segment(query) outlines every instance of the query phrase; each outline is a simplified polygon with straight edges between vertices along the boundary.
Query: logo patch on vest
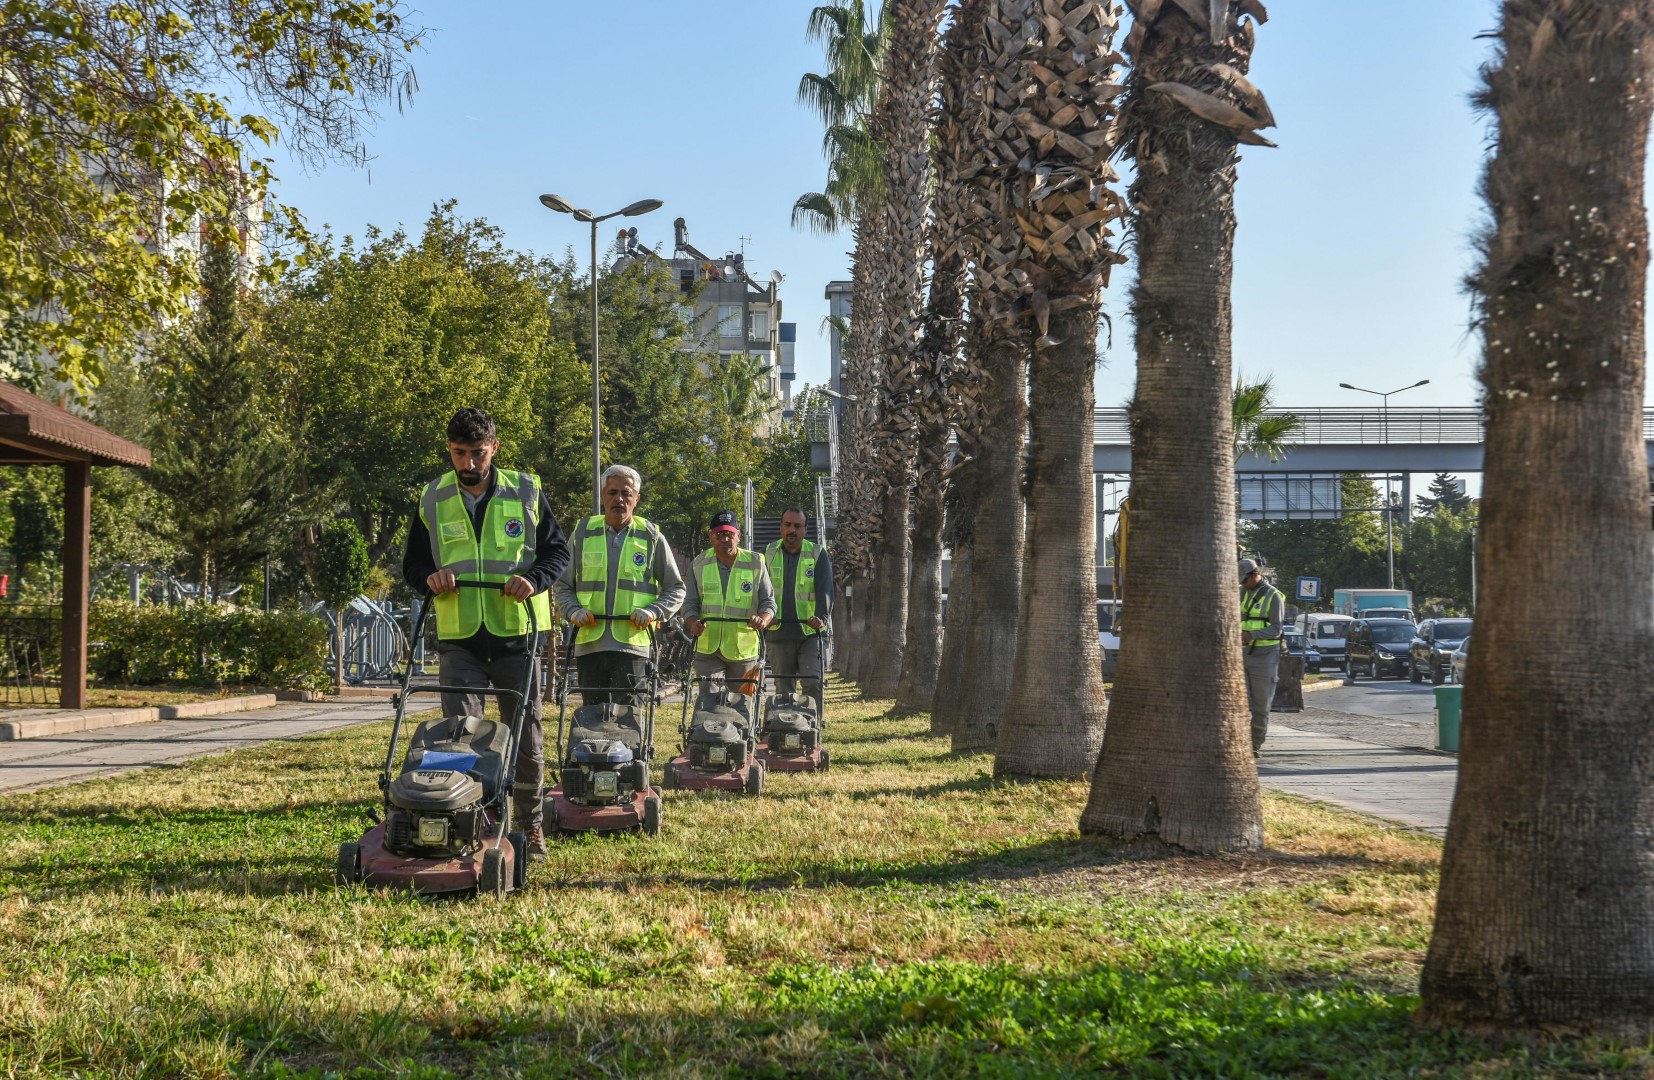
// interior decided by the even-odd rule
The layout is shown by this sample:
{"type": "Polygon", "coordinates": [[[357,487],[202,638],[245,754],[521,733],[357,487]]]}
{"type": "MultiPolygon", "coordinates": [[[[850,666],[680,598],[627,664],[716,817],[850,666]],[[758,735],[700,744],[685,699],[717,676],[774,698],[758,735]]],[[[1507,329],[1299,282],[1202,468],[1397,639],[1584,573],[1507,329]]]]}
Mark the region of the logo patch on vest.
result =
{"type": "Polygon", "coordinates": [[[813,579],[814,573],[814,566],[808,567],[804,570],[804,577],[813,579]]]}
{"type": "Polygon", "coordinates": [[[521,518],[512,517],[506,521],[504,528],[506,535],[511,538],[516,538],[522,536],[524,529],[524,524],[521,518]]]}
{"type": "Polygon", "coordinates": [[[749,593],[753,590],[753,585],[751,581],[743,581],[741,584],[741,591],[744,593],[749,593]]]}
{"type": "Polygon", "coordinates": [[[645,552],[639,551],[633,553],[632,560],[634,565],[641,568],[647,563],[645,552]]]}

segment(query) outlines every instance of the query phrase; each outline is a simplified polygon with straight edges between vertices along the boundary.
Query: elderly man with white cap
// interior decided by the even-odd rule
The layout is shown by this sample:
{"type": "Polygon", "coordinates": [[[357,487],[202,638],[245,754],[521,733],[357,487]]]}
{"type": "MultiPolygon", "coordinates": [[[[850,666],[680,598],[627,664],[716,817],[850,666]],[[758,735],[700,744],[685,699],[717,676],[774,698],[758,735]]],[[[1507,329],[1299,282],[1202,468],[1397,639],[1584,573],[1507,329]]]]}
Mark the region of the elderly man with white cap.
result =
{"type": "Polygon", "coordinates": [[[1243,662],[1251,721],[1251,730],[1254,755],[1259,751],[1267,735],[1270,707],[1275,694],[1283,635],[1284,595],[1264,580],[1259,563],[1242,557],[1239,561],[1241,633],[1243,662]]]}

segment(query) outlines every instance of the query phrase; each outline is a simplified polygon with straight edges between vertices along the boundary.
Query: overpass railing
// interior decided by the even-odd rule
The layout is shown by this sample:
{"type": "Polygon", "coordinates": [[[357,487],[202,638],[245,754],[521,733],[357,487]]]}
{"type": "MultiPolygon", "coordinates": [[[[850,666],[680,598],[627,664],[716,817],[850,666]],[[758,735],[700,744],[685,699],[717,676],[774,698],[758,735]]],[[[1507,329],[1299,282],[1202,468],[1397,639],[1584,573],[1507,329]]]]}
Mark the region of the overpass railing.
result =
{"type": "MultiPolygon", "coordinates": [[[[1482,410],[1475,407],[1443,407],[1435,408],[1396,408],[1387,410],[1366,408],[1319,408],[1271,410],[1271,414],[1292,414],[1302,418],[1303,428],[1291,436],[1288,445],[1349,445],[1393,443],[1434,445],[1449,444],[1480,444],[1484,438],[1482,410]]],[[[1098,408],[1094,418],[1094,442],[1101,446],[1127,446],[1130,439],[1126,408],[1098,408]]],[[[1643,426],[1645,439],[1654,443],[1654,409],[1644,409],[1643,426]]]]}

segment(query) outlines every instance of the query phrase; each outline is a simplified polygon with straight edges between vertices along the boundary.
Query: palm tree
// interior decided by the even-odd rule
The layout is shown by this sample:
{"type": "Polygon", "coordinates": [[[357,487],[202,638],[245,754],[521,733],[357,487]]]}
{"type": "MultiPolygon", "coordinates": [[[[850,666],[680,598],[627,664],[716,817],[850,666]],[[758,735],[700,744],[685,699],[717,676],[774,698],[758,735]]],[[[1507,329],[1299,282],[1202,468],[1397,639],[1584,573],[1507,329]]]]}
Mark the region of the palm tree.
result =
{"type": "Polygon", "coordinates": [[[1095,630],[1095,530],[1092,467],[1093,383],[1102,288],[1112,267],[1122,260],[1110,243],[1111,224],[1124,216],[1124,200],[1108,185],[1116,178],[1107,161],[1112,139],[1116,14],[1110,0],[993,0],[984,50],[993,82],[983,114],[989,153],[984,209],[1007,226],[987,235],[978,257],[978,277],[991,321],[1014,326],[1032,348],[1029,369],[1030,436],[1026,476],[1028,530],[1012,690],[997,735],[995,775],[1080,776],[1090,772],[1100,745],[1105,711],[1100,648],[1095,630]]]}
{"type": "MultiPolygon", "coordinates": [[[[807,24],[807,37],[823,43],[827,73],[803,76],[798,97],[820,117],[825,127],[823,149],[830,162],[824,191],[802,195],[794,206],[793,222],[825,235],[849,228],[856,236],[851,268],[853,321],[844,331],[843,388],[854,399],[842,411],[838,530],[835,539],[835,556],[847,607],[846,626],[866,621],[865,581],[871,562],[869,524],[876,489],[871,478],[872,430],[877,419],[876,366],[882,331],[878,283],[883,173],[881,149],[871,129],[871,117],[880,84],[879,73],[888,32],[888,19],[871,15],[864,0],[847,0],[814,8],[807,24]]],[[[866,634],[852,630],[837,651],[841,674],[854,678],[866,634]]]]}
{"type": "Polygon", "coordinates": [[[907,616],[911,494],[915,448],[915,405],[920,383],[918,354],[925,290],[926,224],[930,190],[929,140],[931,99],[934,93],[938,31],[947,0],[888,0],[884,8],[891,26],[873,128],[881,147],[884,166],[883,241],[878,251],[885,261],[879,295],[886,325],[880,357],[879,424],[876,435],[877,482],[880,488],[873,556],[871,627],[867,656],[858,673],[862,688],[873,698],[895,697],[900,677],[907,616]]]}
{"type": "Polygon", "coordinates": [[[1233,457],[1237,461],[1249,454],[1276,462],[1285,457],[1290,447],[1289,438],[1304,427],[1302,418],[1294,414],[1281,412],[1273,407],[1273,379],[1267,376],[1249,382],[1243,374],[1236,377],[1231,404],[1233,457]]]}
{"type": "Polygon", "coordinates": [[[1127,840],[1145,836],[1194,851],[1243,850],[1261,847],[1263,835],[1257,774],[1251,750],[1237,612],[1234,464],[1246,444],[1279,442],[1279,425],[1263,416],[1269,382],[1238,388],[1231,383],[1231,290],[1237,131],[1253,131],[1267,107],[1245,76],[1254,42],[1252,24],[1227,3],[1205,6],[1138,2],[1129,45],[1135,59],[1121,116],[1121,141],[1137,170],[1132,190],[1139,276],[1132,303],[1136,317],[1137,385],[1130,412],[1132,439],[1131,548],[1154,556],[1133,559],[1127,571],[1129,603],[1105,742],[1081,825],[1082,832],[1127,840]],[[1174,640],[1200,660],[1168,680],[1156,640],[1174,640]]]}
{"type": "MultiPolygon", "coordinates": [[[[935,175],[934,195],[929,236],[930,285],[915,362],[916,369],[914,414],[917,448],[912,511],[912,549],[906,636],[896,702],[898,710],[932,711],[933,732],[940,733],[933,710],[940,666],[941,556],[944,527],[944,471],[952,410],[949,388],[960,342],[966,283],[968,192],[963,179],[971,161],[960,156],[965,144],[961,134],[982,69],[970,63],[969,44],[982,33],[983,0],[965,0],[955,10],[937,62],[939,94],[932,118],[931,153],[935,175]]],[[[969,548],[953,547],[954,586],[969,585],[969,548]]]]}
{"type": "Polygon", "coordinates": [[[1496,119],[1494,150],[1481,186],[1490,210],[1480,266],[1470,280],[1482,336],[1486,444],[1475,652],[1465,681],[1460,771],[1443,856],[1435,929],[1422,976],[1423,1017],[1434,1022],[1537,1031],[1605,1032],[1643,1042],[1654,1035],[1654,607],[1650,602],[1651,537],[1642,414],[1647,360],[1645,318],[1649,238],[1644,183],[1654,86],[1654,9],[1645,3],[1506,0],[1479,101],[1496,119]]]}

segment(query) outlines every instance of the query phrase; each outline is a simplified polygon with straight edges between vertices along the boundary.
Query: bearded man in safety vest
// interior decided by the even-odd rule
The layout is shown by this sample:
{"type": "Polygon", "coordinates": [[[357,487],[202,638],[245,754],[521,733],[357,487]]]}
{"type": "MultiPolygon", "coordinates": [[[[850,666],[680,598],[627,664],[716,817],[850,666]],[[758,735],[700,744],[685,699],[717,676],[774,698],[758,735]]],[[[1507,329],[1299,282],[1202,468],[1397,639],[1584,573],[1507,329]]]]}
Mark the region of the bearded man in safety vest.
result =
{"type": "Polygon", "coordinates": [[[682,604],[685,590],[673,553],[657,526],[634,514],[641,498],[642,476],[629,466],[614,463],[601,478],[603,515],[585,518],[573,532],[573,559],[553,589],[558,605],[577,629],[574,644],[576,678],[585,706],[604,703],[637,704],[637,695],[646,684],[651,641],[649,628],[671,617],[682,604]]]}
{"type": "Polygon", "coordinates": [[[734,512],[722,509],[712,517],[709,532],[710,548],[692,561],[683,611],[689,633],[697,639],[694,665],[702,694],[709,690],[710,676],[722,672],[726,688],[750,695],[756,691],[761,632],[771,624],[777,606],[765,561],[754,552],[740,548],[740,531],[734,512]]]}
{"type": "Polygon", "coordinates": [[[1258,564],[1252,559],[1241,559],[1238,564],[1241,586],[1241,637],[1243,648],[1243,662],[1251,720],[1251,730],[1254,755],[1258,753],[1267,735],[1270,708],[1275,694],[1283,635],[1284,595],[1264,580],[1258,564]]]}
{"type": "Polygon", "coordinates": [[[832,563],[825,549],[806,539],[807,515],[801,507],[786,508],[781,519],[781,538],[767,546],[764,554],[768,572],[778,597],[778,619],[769,627],[767,642],[770,666],[775,675],[778,694],[792,695],[801,679],[804,693],[815,700],[819,717],[822,693],[819,675],[822,665],[824,631],[831,613],[833,597],[832,563]]]}
{"type": "MultiPolygon", "coordinates": [[[[446,446],[453,469],[427,485],[410,525],[403,563],[404,578],[413,590],[432,599],[438,632],[439,678],[444,685],[500,688],[521,692],[526,680],[530,687],[513,785],[514,820],[528,835],[530,854],[544,854],[541,797],[544,774],[540,674],[530,674],[530,607],[539,633],[549,630],[551,616],[547,591],[569,563],[569,547],[535,475],[497,468],[494,462],[499,446],[494,420],[480,408],[462,408],[448,421],[446,446]],[[456,580],[499,582],[499,591],[458,588],[456,580]]],[[[444,693],[442,706],[447,716],[483,716],[481,695],[444,693]]]]}

